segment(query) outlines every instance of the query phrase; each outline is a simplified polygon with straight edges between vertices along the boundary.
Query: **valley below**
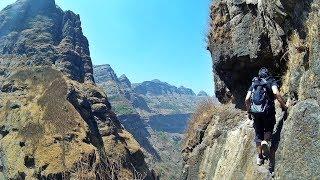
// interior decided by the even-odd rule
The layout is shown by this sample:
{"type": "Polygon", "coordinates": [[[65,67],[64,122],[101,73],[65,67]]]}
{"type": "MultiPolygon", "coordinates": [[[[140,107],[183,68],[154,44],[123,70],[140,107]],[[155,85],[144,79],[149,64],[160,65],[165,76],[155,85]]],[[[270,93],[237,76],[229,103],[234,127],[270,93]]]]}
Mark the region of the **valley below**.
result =
{"type": "Polygon", "coordinates": [[[210,98],[204,91],[197,95],[190,89],[183,87],[178,88],[167,83],[158,80],[146,81],[141,83],[133,84],[130,81],[125,75],[117,76],[110,65],[94,66],[94,74],[98,85],[104,89],[110,100],[111,105],[124,127],[132,134],[142,147],[147,158],[146,161],[150,167],[158,173],[161,179],[179,179],[181,175],[182,161],[181,146],[191,115],[195,110],[198,104],[205,100],[210,98]]]}

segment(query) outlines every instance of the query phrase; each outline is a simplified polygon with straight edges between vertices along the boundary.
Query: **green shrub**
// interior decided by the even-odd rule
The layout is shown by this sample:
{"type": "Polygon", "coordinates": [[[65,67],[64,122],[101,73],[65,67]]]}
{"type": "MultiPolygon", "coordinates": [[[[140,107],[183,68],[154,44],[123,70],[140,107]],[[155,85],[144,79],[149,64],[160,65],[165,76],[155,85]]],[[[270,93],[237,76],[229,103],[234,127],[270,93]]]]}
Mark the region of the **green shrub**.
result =
{"type": "Polygon", "coordinates": [[[117,115],[125,115],[134,114],[136,113],[135,109],[129,106],[124,104],[119,104],[121,105],[117,105],[113,106],[114,110],[115,111],[117,115]]]}

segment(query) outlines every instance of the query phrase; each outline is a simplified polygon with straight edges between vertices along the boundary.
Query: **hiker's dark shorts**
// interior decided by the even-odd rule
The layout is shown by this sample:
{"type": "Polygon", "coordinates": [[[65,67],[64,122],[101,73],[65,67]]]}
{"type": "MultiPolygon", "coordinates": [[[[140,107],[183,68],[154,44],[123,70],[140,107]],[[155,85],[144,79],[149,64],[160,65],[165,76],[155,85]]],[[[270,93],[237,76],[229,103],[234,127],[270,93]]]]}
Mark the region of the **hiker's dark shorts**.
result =
{"type": "Polygon", "coordinates": [[[260,117],[259,116],[257,117],[253,116],[254,123],[255,135],[255,142],[258,143],[262,143],[260,142],[264,140],[264,133],[268,132],[272,133],[276,122],[275,113],[274,115],[273,113],[268,115],[260,117]]]}

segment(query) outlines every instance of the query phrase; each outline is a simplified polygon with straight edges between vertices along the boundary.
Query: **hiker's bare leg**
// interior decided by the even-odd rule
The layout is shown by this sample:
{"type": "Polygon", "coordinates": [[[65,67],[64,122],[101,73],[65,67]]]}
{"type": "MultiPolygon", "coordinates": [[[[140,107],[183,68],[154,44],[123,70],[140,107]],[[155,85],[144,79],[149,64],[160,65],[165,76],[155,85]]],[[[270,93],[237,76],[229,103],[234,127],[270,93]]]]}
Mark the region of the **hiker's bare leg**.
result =
{"type": "Polygon", "coordinates": [[[256,143],[257,151],[259,157],[262,158],[263,157],[262,154],[262,150],[261,143],[256,143]]]}
{"type": "Polygon", "coordinates": [[[270,151],[269,166],[269,170],[270,172],[274,172],[275,162],[275,152],[276,152],[275,148],[271,146],[270,151]]]}
{"type": "Polygon", "coordinates": [[[272,134],[271,132],[264,132],[263,135],[263,141],[261,143],[261,147],[263,156],[265,159],[269,159],[270,157],[269,158],[270,154],[270,147],[271,141],[270,143],[272,134]]]}

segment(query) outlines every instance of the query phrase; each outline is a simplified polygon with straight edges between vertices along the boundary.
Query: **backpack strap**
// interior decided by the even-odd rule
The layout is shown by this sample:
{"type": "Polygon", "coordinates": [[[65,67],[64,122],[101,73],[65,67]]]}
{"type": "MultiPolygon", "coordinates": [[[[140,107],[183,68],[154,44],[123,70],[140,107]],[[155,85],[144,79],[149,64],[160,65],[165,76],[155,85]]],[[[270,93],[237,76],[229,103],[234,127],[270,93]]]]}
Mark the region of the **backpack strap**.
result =
{"type": "Polygon", "coordinates": [[[257,87],[258,86],[265,86],[269,83],[268,82],[265,78],[261,78],[255,77],[254,79],[253,77],[252,84],[253,88],[257,87]]]}

